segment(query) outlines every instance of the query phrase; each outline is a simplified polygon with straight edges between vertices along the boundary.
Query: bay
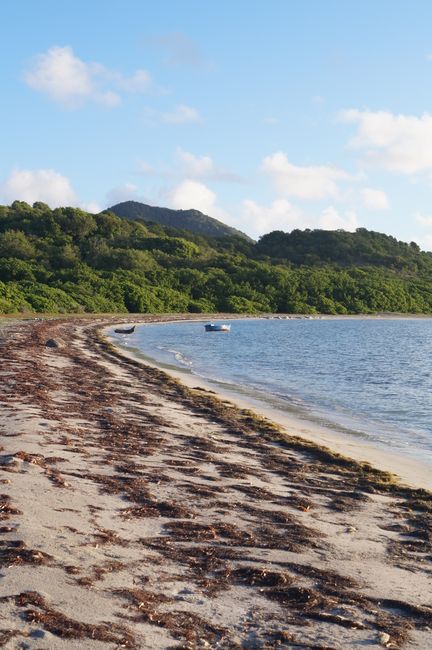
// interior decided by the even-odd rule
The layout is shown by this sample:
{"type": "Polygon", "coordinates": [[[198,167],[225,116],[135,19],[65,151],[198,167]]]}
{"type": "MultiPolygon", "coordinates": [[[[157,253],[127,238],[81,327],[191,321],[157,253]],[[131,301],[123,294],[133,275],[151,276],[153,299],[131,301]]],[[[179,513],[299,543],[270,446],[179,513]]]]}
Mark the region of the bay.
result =
{"type": "Polygon", "coordinates": [[[231,333],[205,333],[203,323],[195,321],[145,325],[137,328],[133,336],[116,338],[117,343],[136,349],[159,365],[184,371],[218,385],[226,386],[242,395],[256,398],[275,408],[293,413],[302,418],[369,441],[432,464],[432,319],[387,318],[325,319],[248,319],[231,321],[231,333]]]}

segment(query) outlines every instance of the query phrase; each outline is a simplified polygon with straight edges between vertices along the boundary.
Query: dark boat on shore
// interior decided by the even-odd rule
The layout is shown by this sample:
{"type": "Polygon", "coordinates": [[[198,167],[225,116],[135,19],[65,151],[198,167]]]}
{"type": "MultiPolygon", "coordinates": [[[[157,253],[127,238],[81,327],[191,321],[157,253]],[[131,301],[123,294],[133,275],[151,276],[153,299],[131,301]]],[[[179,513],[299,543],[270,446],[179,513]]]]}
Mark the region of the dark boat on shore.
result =
{"type": "Polygon", "coordinates": [[[135,326],[130,327],[132,328],[120,328],[114,329],[115,334],[116,333],[123,334],[132,334],[135,330],[135,326]]]}

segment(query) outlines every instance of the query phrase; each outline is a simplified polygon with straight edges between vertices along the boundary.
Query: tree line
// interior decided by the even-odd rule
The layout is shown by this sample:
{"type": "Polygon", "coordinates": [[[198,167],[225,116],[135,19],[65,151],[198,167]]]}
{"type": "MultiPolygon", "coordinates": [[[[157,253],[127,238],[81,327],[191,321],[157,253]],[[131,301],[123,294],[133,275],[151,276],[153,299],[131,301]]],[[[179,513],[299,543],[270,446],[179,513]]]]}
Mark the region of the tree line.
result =
{"type": "Polygon", "coordinates": [[[250,313],[271,312],[282,313],[329,314],[370,313],[381,311],[412,313],[432,313],[432,255],[421,251],[415,243],[402,243],[392,237],[362,229],[355,232],[313,230],[269,233],[254,243],[236,235],[217,238],[195,235],[190,232],[156,224],[125,219],[108,212],[93,215],[76,208],[67,207],[51,210],[46,204],[15,201],[10,207],[0,206],[0,313],[31,312],[69,313],[96,312],[144,313],[177,312],[208,313],[215,312],[250,313]]]}

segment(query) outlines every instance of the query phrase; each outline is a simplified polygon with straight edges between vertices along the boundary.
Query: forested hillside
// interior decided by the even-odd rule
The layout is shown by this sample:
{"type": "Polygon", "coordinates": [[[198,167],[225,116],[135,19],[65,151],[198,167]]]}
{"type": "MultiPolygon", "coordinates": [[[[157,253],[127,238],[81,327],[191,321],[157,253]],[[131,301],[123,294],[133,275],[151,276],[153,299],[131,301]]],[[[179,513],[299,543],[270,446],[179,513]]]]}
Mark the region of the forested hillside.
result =
{"type": "Polygon", "coordinates": [[[383,266],[389,268],[402,270],[404,269],[432,271],[432,254],[420,252],[419,246],[413,241],[409,244],[398,241],[393,237],[361,228],[357,228],[357,232],[312,230],[295,230],[290,233],[275,231],[263,236],[255,249],[255,254],[268,256],[274,259],[292,263],[296,265],[304,264],[309,265],[336,264],[343,267],[352,266],[383,266]]]}
{"type": "Polygon", "coordinates": [[[127,220],[110,213],[92,215],[75,208],[60,208],[53,210],[43,203],[28,204],[16,201],[9,207],[0,207],[0,313],[35,311],[42,312],[246,312],[353,313],[383,311],[432,313],[432,255],[420,251],[416,243],[404,244],[391,237],[361,229],[354,233],[339,231],[294,231],[290,233],[275,232],[265,235],[257,244],[239,236],[210,238],[160,225],[127,220]]]}

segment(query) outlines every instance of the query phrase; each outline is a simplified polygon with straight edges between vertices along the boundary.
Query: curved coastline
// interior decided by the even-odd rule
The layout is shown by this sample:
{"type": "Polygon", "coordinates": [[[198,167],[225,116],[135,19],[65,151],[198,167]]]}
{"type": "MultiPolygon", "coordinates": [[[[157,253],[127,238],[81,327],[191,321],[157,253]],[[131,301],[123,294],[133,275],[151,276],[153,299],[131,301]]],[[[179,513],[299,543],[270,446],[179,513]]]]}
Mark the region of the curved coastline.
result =
{"type": "MultiPolygon", "coordinates": [[[[432,612],[423,595],[431,588],[428,566],[432,545],[429,535],[432,493],[399,484],[393,475],[347,458],[303,437],[285,434],[282,428],[254,413],[224,401],[195,384],[191,387],[109,343],[101,331],[127,319],[111,315],[90,319],[85,318],[37,320],[13,324],[1,337],[2,418],[2,513],[3,575],[1,585],[7,648],[32,639],[39,648],[41,636],[46,647],[123,647],[167,650],[174,643],[204,638],[208,647],[249,645],[252,619],[254,640],[261,647],[281,645],[309,646],[319,638],[323,647],[342,649],[358,644],[379,650],[383,627],[395,648],[430,648],[432,612]],[[45,345],[55,339],[57,348],[45,345]],[[124,619],[125,606],[132,615],[124,619]]],[[[169,316],[136,316],[135,322],[168,321],[169,316]]]]}
{"type": "MultiPolygon", "coordinates": [[[[181,369],[172,365],[161,363],[143,353],[137,348],[132,346],[127,348],[119,344],[119,337],[107,332],[116,326],[112,324],[101,329],[102,333],[121,355],[162,371],[179,381],[188,388],[198,388],[214,394],[222,401],[228,401],[238,408],[251,410],[258,416],[263,416],[283,429],[287,435],[299,437],[320,446],[324,446],[337,453],[361,463],[366,462],[380,470],[395,474],[402,483],[417,488],[432,490],[432,473],[430,465],[419,460],[407,457],[401,452],[390,450],[381,445],[344,431],[329,423],[322,423],[312,417],[305,417],[286,408],[279,408],[263,400],[230,387],[228,383],[217,381],[210,381],[185,369],[181,369]]],[[[129,323],[139,326],[187,321],[204,322],[209,319],[197,317],[167,320],[154,319],[151,323],[134,321],[129,323]]],[[[387,315],[371,316],[371,318],[387,318],[387,315]]],[[[238,319],[237,315],[223,318],[238,319]]]]}

